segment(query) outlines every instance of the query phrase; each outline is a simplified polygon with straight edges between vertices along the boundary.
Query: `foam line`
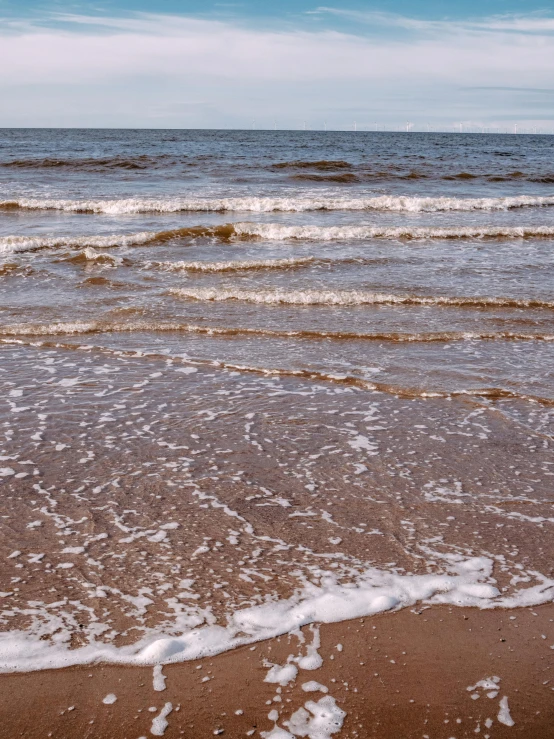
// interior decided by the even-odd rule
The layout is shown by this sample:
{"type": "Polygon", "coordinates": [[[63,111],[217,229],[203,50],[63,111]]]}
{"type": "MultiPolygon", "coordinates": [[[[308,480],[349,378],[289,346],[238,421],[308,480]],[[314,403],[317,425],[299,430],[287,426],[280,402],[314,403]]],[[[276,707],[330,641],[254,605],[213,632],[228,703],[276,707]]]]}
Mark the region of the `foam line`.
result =
{"type": "Polygon", "coordinates": [[[488,210],[505,210],[527,207],[546,207],[554,205],[554,196],[518,196],[478,198],[428,197],[394,196],[383,196],[350,198],[340,197],[280,197],[204,198],[132,198],[112,200],[85,200],[22,198],[0,201],[0,209],[47,210],[118,215],[144,213],[211,212],[300,212],[324,210],[369,211],[373,210],[403,212],[473,211],[488,210]]]}
{"type": "Polygon", "coordinates": [[[241,222],[213,226],[196,226],[165,230],[101,236],[10,236],[0,237],[0,255],[44,249],[65,247],[76,248],[89,247],[104,248],[162,244],[175,239],[187,239],[210,238],[222,241],[258,239],[269,241],[308,240],[321,242],[376,239],[409,240],[440,239],[444,240],[465,239],[503,239],[554,238],[554,226],[482,227],[456,227],[450,228],[422,227],[330,226],[291,226],[275,223],[266,224],[241,222]]]}
{"type": "Polygon", "coordinates": [[[342,306],[371,305],[412,305],[484,308],[490,307],[554,309],[554,301],[504,297],[470,297],[399,295],[376,293],[357,290],[302,290],[262,289],[257,290],[216,288],[173,288],[168,292],[178,297],[192,300],[217,302],[231,300],[270,305],[342,306]]]}
{"type": "Polygon", "coordinates": [[[282,330],[242,327],[208,326],[174,322],[160,322],[154,321],[131,321],[122,323],[110,321],[83,321],[55,322],[48,324],[13,324],[0,327],[0,336],[41,336],[74,335],[152,331],[153,332],[179,332],[213,336],[251,336],[284,339],[367,341],[386,341],[402,343],[424,343],[481,340],[494,341],[554,341],[554,334],[506,332],[420,332],[416,333],[382,332],[373,333],[340,331],[325,331],[313,329],[282,330]]]}
{"type": "Polygon", "coordinates": [[[305,257],[303,258],[292,258],[257,260],[241,260],[216,262],[198,261],[154,262],[148,262],[142,265],[145,268],[156,268],[165,271],[177,272],[182,271],[216,273],[223,272],[246,271],[268,269],[274,269],[291,268],[308,265],[314,262],[314,257],[305,257]]]}
{"type": "Polygon", "coordinates": [[[554,598],[554,581],[541,577],[541,584],[502,597],[492,581],[492,559],[479,557],[450,564],[450,574],[402,575],[371,568],[360,574],[354,586],[342,586],[330,572],[320,586],[309,582],[292,597],[228,613],[227,625],[212,625],[189,629],[178,635],[168,635],[153,631],[136,644],[117,647],[111,643],[96,641],[71,650],[61,640],[56,644],[28,631],[11,631],[0,635],[0,672],[41,670],[102,662],[131,665],[165,664],[209,657],[240,646],[283,635],[311,623],[333,623],[412,606],[419,602],[486,609],[545,603],[554,598]]]}

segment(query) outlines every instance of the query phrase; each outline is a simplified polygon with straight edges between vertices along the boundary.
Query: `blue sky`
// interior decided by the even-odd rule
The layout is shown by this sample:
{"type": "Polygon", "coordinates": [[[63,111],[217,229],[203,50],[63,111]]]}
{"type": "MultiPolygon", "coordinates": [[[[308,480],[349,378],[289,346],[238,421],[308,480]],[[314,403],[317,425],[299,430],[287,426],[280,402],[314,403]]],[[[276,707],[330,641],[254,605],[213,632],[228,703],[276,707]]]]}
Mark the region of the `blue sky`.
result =
{"type": "MultiPolygon", "coordinates": [[[[137,12],[179,14],[206,17],[220,16],[246,18],[262,18],[294,19],[325,4],[303,0],[280,0],[274,3],[267,0],[244,0],[237,2],[215,2],[198,0],[103,0],[96,2],[66,2],[42,0],[0,0],[0,14],[18,17],[34,15],[41,17],[51,12],[64,12],[113,15],[137,12]]],[[[472,18],[508,14],[526,14],[536,11],[548,12],[552,7],[549,2],[514,0],[380,0],[372,2],[353,0],[349,2],[334,2],[327,5],[344,10],[366,11],[371,10],[429,19],[446,18],[472,18]]]]}
{"type": "Polygon", "coordinates": [[[91,126],[256,128],[321,128],[326,123],[330,128],[398,126],[410,121],[417,127],[477,126],[554,128],[554,9],[543,3],[496,0],[446,2],[439,0],[388,0],[315,3],[302,0],[223,2],[200,2],[196,0],[99,0],[95,2],[50,2],[46,0],[0,0],[0,65],[10,73],[0,78],[0,126],[91,126]]]}

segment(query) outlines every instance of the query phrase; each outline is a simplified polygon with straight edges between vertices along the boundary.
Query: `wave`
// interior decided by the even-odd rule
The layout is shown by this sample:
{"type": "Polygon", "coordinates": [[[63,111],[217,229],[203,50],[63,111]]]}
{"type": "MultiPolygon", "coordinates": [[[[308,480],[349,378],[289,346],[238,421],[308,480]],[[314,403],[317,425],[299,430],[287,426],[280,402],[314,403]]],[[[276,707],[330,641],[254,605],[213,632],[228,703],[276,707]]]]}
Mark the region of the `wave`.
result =
{"type": "Polygon", "coordinates": [[[408,227],[342,226],[291,226],[274,223],[246,223],[235,223],[232,227],[235,236],[239,238],[260,238],[268,240],[286,240],[295,239],[325,241],[344,240],[355,240],[376,238],[397,239],[454,239],[475,238],[479,239],[496,238],[547,238],[554,237],[554,226],[530,226],[508,227],[499,226],[485,227],[455,227],[451,228],[433,227],[408,227]]]}
{"type": "Polygon", "coordinates": [[[554,406],[554,399],[520,393],[515,391],[494,387],[440,391],[424,390],[420,388],[409,388],[396,386],[386,383],[374,382],[352,375],[330,373],[312,370],[297,370],[277,368],[266,368],[255,366],[234,364],[225,362],[218,362],[218,365],[226,369],[248,372],[270,376],[286,376],[312,380],[344,384],[400,397],[429,399],[438,398],[476,397],[494,400],[507,399],[533,401],[548,406],[554,406]]]}
{"type": "Polygon", "coordinates": [[[349,169],[353,167],[349,162],[342,160],[329,160],[307,161],[295,160],[276,163],[270,166],[273,169],[314,169],[324,171],[342,169],[349,169]]]}
{"type": "Polygon", "coordinates": [[[20,159],[2,162],[0,164],[0,168],[17,169],[66,169],[92,171],[119,170],[143,170],[152,169],[166,163],[184,163],[171,156],[163,155],[159,156],[139,155],[134,157],[115,156],[111,157],[65,158],[59,158],[53,157],[20,159]]]}
{"type": "Polygon", "coordinates": [[[250,212],[300,212],[324,210],[418,212],[469,211],[503,211],[517,208],[554,206],[554,196],[515,196],[492,198],[414,197],[390,195],[361,198],[331,197],[252,197],[211,199],[203,198],[170,198],[166,199],[138,198],[111,200],[79,200],[24,198],[0,201],[0,210],[52,210],[68,212],[118,215],[144,213],[211,212],[237,211],[250,212]]]}
{"type": "Polygon", "coordinates": [[[326,174],[306,173],[293,175],[292,179],[303,181],[328,182],[332,182],[345,184],[356,183],[360,181],[358,176],[349,172],[338,174],[326,174]]]}
{"type": "Polygon", "coordinates": [[[26,276],[33,273],[35,271],[31,267],[27,265],[23,266],[15,263],[2,263],[0,266],[0,277],[8,276],[16,273],[22,275],[26,276]]]}
{"type": "MultiPolygon", "coordinates": [[[[7,631],[0,635],[0,668],[2,672],[29,672],[35,670],[48,670],[105,663],[138,667],[206,660],[218,654],[286,635],[298,634],[300,628],[313,624],[344,622],[411,607],[444,606],[480,609],[530,607],[553,601],[554,582],[538,572],[533,572],[533,584],[502,594],[492,583],[494,559],[483,556],[451,557],[447,569],[437,572],[435,562],[431,573],[399,572],[365,566],[348,567],[348,582],[321,564],[318,572],[319,581],[307,579],[297,572],[297,584],[291,597],[281,597],[278,591],[270,594],[264,602],[253,605],[241,603],[237,608],[227,608],[217,626],[204,623],[206,610],[201,604],[187,607],[187,619],[177,617],[168,628],[150,628],[132,644],[117,645],[112,638],[101,641],[94,637],[73,639],[75,631],[71,619],[49,618],[51,609],[36,600],[25,613],[32,613],[35,619],[26,630],[7,631]]],[[[310,737],[330,736],[340,730],[345,713],[339,709],[338,718],[330,719],[331,711],[325,706],[326,715],[316,704],[310,737]]],[[[248,520],[218,503],[230,515],[236,516],[248,531],[248,520]]],[[[281,543],[279,539],[257,536],[256,539],[281,543]]],[[[169,701],[162,715],[167,715],[173,708],[169,701]]],[[[285,736],[287,732],[278,729],[271,734],[285,736]]],[[[307,735],[298,721],[301,728],[294,735],[307,735]]],[[[331,697],[331,708],[337,707],[331,697]]]]}
{"type": "Polygon", "coordinates": [[[401,305],[443,306],[462,307],[490,307],[554,309],[554,302],[536,299],[523,299],[499,297],[463,297],[400,295],[383,294],[356,290],[285,290],[281,289],[259,290],[212,288],[173,288],[168,292],[178,297],[195,300],[214,302],[232,300],[262,304],[277,305],[281,304],[315,306],[401,305]]]}
{"type": "Polygon", "coordinates": [[[420,332],[416,333],[384,332],[367,333],[361,332],[311,330],[278,330],[259,328],[210,326],[152,320],[123,322],[105,321],[86,321],[56,322],[48,324],[16,324],[0,327],[0,337],[30,336],[82,335],[86,334],[152,332],[179,332],[218,337],[250,336],[284,339],[330,340],[339,341],[367,341],[405,343],[440,343],[458,341],[554,341],[554,334],[543,334],[508,332],[420,332]]]}
{"type": "Polygon", "coordinates": [[[163,233],[149,232],[100,236],[12,236],[0,237],[0,254],[11,254],[35,251],[47,248],[68,247],[85,247],[98,248],[121,247],[146,244],[163,238],[163,233]]]}
{"type": "Polygon", "coordinates": [[[100,264],[109,264],[113,266],[119,266],[124,263],[124,259],[109,253],[97,251],[91,247],[86,247],[84,250],[73,256],[64,260],[65,261],[76,263],[85,263],[92,262],[100,264]]]}
{"type": "Polygon", "coordinates": [[[216,262],[188,261],[166,262],[147,262],[142,265],[145,269],[155,268],[167,271],[175,272],[183,271],[215,273],[269,269],[283,269],[299,267],[314,263],[314,257],[305,257],[303,258],[289,258],[277,259],[216,262]]]}
{"type": "Polygon", "coordinates": [[[0,255],[5,254],[35,251],[47,248],[69,247],[78,248],[86,247],[101,248],[139,246],[157,243],[159,244],[177,238],[217,238],[221,240],[228,240],[236,233],[233,223],[219,226],[211,227],[198,226],[159,231],[151,231],[123,234],[81,236],[10,236],[0,237],[0,255]]]}
{"type": "Polygon", "coordinates": [[[111,280],[103,276],[96,275],[98,276],[89,277],[79,284],[78,287],[94,287],[99,286],[108,288],[113,289],[124,288],[129,286],[125,283],[111,280]]]}
{"type": "Polygon", "coordinates": [[[222,241],[256,239],[272,241],[297,240],[336,241],[340,240],[391,239],[419,240],[424,239],[443,239],[554,238],[554,226],[484,227],[456,227],[452,228],[430,227],[324,226],[289,226],[276,223],[237,222],[213,226],[196,226],[158,231],[150,231],[126,234],[81,236],[12,236],[0,237],[0,255],[39,250],[49,248],[69,247],[78,248],[86,247],[95,248],[123,247],[160,244],[177,239],[189,239],[210,238],[222,241]]]}
{"type": "MultiPolygon", "coordinates": [[[[554,184],[553,173],[537,174],[514,171],[496,174],[462,171],[455,174],[442,174],[430,168],[423,170],[407,170],[403,167],[393,166],[379,170],[368,169],[367,165],[350,163],[344,160],[324,160],[310,161],[294,160],[274,163],[268,166],[273,171],[286,170],[296,171],[305,174],[291,174],[294,179],[318,180],[344,182],[383,180],[415,180],[422,179],[463,180],[467,181],[480,180],[491,182],[511,182],[518,180],[543,184],[554,184]],[[318,171],[324,174],[318,176],[318,171]]],[[[182,155],[178,156],[166,154],[154,155],[143,154],[135,156],[91,157],[64,157],[24,158],[0,162],[0,169],[33,170],[64,170],[89,172],[134,171],[156,170],[162,167],[197,167],[209,157],[198,156],[193,159],[182,155]]]]}
{"type": "Polygon", "coordinates": [[[391,165],[382,169],[371,170],[365,165],[354,165],[342,160],[334,161],[321,160],[323,161],[294,161],[277,163],[270,165],[270,170],[300,170],[300,173],[291,174],[293,179],[304,180],[346,182],[384,180],[408,180],[441,179],[447,181],[472,181],[476,180],[492,182],[511,182],[518,180],[544,184],[550,184],[554,182],[554,176],[550,173],[544,175],[527,173],[517,170],[495,175],[485,172],[476,172],[462,171],[455,173],[444,174],[431,168],[408,170],[404,167],[391,165]]]}
{"type": "MultiPolygon", "coordinates": [[[[186,363],[208,368],[212,371],[214,366],[227,370],[244,372],[258,375],[288,377],[358,387],[362,389],[413,399],[430,399],[463,397],[496,400],[509,399],[535,402],[547,406],[554,406],[554,398],[532,395],[497,387],[471,388],[447,391],[426,390],[421,388],[411,388],[370,381],[354,375],[330,373],[316,370],[303,369],[299,370],[280,368],[273,368],[238,364],[216,360],[197,360],[190,358],[183,360],[179,357],[173,357],[186,363]]],[[[0,341],[7,345],[13,344],[56,348],[73,351],[79,350],[103,352],[112,355],[136,358],[136,357],[167,360],[169,354],[156,352],[145,352],[141,350],[130,350],[114,349],[102,346],[83,345],[50,341],[37,341],[30,339],[9,338],[6,334],[0,341]]]]}
{"type": "Polygon", "coordinates": [[[442,176],[443,180],[485,180],[489,182],[505,182],[524,181],[547,184],[554,182],[554,176],[550,174],[542,175],[537,175],[527,174],[518,170],[499,174],[475,173],[464,171],[455,174],[450,174],[442,176]]]}

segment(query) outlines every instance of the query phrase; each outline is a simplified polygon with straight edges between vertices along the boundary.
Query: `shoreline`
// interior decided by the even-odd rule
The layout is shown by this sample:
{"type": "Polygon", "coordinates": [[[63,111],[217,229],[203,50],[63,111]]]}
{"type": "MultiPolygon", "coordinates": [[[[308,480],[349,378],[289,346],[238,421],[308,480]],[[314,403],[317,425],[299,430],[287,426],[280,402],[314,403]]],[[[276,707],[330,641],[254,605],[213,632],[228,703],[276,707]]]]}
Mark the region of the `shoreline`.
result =
{"type": "Polygon", "coordinates": [[[346,715],[339,737],[377,739],[447,739],[521,737],[550,738],[554,716],[552,654],[554,643],[554,603],[532,608],[478,610],[474,608],[425,605],[370,617],[320,626],[321,645],[317,650],[324,662],[316,669],[300,669],[295,680],[287,685],[264,682],[271,664],[284,665],[291,653],[305,652],[313,637],[309,628],[304,628],[305,645],[293,634],[247,646],[214,657],[162,667],[166,690],[154,691],[152,667],[125,667],[107,664],[1,675],[0,704],[3,718],[0,737],[49,737],[64,738],[133,739],[151,736],[152,721],[171,703],[163,736],[199,738],[223,734],[228,737],[261,736],[276,725],[267,715],[272,711],[279,711],[279,726],[308,701],[317,702],[327,694],[346,715]],[[471,685],[498,677],[498,694],[484,687],[468,690],[471,685]],[[503,697],[506,701],[513,726],[498,721],[503,697]],[[314,681],[328,688],[328,693],[303,691],[302,685],[314,681]],[[101,701],[112,693],[118,698],[110,705],[101,701]]]}

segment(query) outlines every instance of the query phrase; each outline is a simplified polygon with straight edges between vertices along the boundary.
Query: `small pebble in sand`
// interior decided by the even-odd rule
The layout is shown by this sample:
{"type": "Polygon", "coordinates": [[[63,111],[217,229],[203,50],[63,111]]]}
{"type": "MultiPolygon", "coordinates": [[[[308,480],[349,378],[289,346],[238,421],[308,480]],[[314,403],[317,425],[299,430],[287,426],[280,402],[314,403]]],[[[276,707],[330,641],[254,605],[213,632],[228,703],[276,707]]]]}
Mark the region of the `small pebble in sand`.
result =
{"type": "Polygon", "coordinates": [[[117,697],[114,693],[109,693],[102,700],[103,704],[109,705],[113,704],[117,701],[117,697]]]}

